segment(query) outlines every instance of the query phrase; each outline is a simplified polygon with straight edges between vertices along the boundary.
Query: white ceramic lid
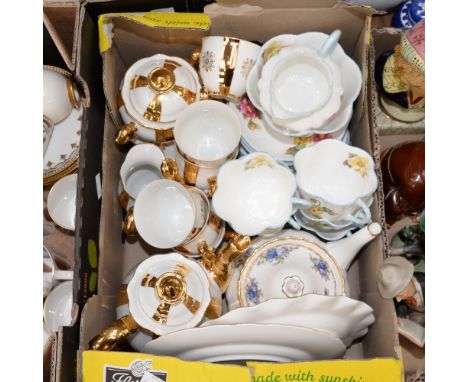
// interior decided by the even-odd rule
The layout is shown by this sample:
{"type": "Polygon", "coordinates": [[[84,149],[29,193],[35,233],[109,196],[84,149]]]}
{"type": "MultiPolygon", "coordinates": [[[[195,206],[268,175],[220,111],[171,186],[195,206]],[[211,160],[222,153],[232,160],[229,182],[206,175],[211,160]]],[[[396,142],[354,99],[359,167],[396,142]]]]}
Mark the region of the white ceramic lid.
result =
{"type": "Polygon", "coordinates": [[[135,202],[134,209],[134,219],[136,228],[140,236],[149,244],[157,248],[170,248],[175,247],[185,241],[194,227],[196,212],[194,203],[190,194],[183,186],[176,182],[170,180],[163,179],[153,181],[144,187],[140,192],[135,202]]]}
{"type": "Polygon", "coordinates": [[[175,121],[180,112],[184,110],[188,105],[198,100],[201,86],[198,80],[198,75],[190,64],[181,58],[168,56],[161,54],[156,55],[142,59],[134,63],[126,72],[122,86],[122,97],[126,110],[132,119],[143,126],[158,129],[162,127],[158,123],[166,123],[175,121]]]}
{"type": "Polygon", "coordinates": [[[357,199],[367,197],[374,193],[377,188],[378,182],[374,169],[375,165],[373,159],[366,151],[335,139],[326,139],[311,147],[306,148],[298,152],[294,159],[294,166],[296,170],[296,180],[301,192],[311,197],[317,197],[338,206],[354,204],[357,199]]]}
{"type": "Polygon", "coordinates": [[[127,290],[129,302],[129,310],[138,325],[156,334],[161,335],[175,331],[194,327],[201,321],[209,304],[211,299],[209,290],[210,286],[207,275],[199,264],[177,253],[172,253],[163,255],[154,255],[142,262],[136,269],[132,278],[128,284],[127,290]]]}
{"type": "Polygon", "coordinates": [[[333,257],[323,248],[315,242],[296,237],[292,237],[285,234],[270,240],[266,240],[263,244],[255,248],[251,255],[246,261],[241,272],[238,285],[238,297],[241,306],[253,306],[273,298],[283,298],[296,297],[311,293],[333,296],[345,294],[345,281],[341,270],[333,257]]]}
{"type": "Polygon", "coordinates": [[[221,362],[247,361],[286,362],[295,362],[328,359],[338,359],[344,355],[346,348],[340,340],[330,334],[316,330],[286,325],[262,324],[241,324],[237,325],[221,325],[189,329],[168,334],[146,344],[144,348],[144,353],[171,356],[190,361],[221,362]]]}
{"type": "Polygon", "coordinates": [[[229,223],[236,232],[243,235],[253,236],[261,233],[267,229],[281,227],[288,221],[292,211],[292,198],[296,189],[294,177],[290,170],[280,165],[269,155],[257,152],[245,156],[237,160],[230,161],[222,166],[217,177],[217,189],[212,198],[213,209],[218,216],[229,223]]]}

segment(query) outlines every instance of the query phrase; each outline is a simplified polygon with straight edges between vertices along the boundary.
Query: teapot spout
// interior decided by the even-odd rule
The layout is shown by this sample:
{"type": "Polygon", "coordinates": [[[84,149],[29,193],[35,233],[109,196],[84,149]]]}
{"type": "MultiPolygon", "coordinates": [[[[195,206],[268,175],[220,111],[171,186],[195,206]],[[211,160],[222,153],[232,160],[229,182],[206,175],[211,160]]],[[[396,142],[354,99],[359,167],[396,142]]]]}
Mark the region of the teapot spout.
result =
{"type": "Polygon", "coordinates": [[[331,242],[327,244],[327,248],[330,253],[335,259],[343,271],[347,271],[351,263],[361,248],[380,234],[382,230],[380,224],[374,222],[362,228],[352,235],[348,237],[335,242],[331,242]]]}

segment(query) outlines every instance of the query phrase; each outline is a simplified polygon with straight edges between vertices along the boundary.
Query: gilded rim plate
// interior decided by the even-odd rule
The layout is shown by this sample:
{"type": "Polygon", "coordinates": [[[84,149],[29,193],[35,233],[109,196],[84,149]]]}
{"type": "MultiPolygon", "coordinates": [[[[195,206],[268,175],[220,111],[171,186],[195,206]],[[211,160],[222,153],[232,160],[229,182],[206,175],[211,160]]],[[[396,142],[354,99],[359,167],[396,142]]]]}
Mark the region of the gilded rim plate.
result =
{"type": "Polygon", "coordinates": [[[142,352],[149,354],[172,356],[185,360],[211,362],[221,362],[249,360],[277,362],[293,362],[342,358],[346,350],[344,344],[334,336],[327,333],[316,330],[286,325],[262,324],[241,324],[237,325],[221,325],[183,330],[167,334],[146,344],[142,352]]]}
{"type": "Polygon", "coordinates": [[[49,144],[43,158],[43,181],[44,185],[50,185],[64,176],[72,172],[77,168],[78,162],[81,134],[82,118],[83,109],[80,105],[80,109],[73,109],[70,115],[63,121],[55,125],[49,144]]]}
{"type": "Polygon", "coordinates": [[[318,244],[302,238],[292,237],[279,237],[265,242],[255,249],[247,260],[241,272],[238,284],[238,298],[241,306],[254,306],[273,298],[279,298],[296,297],[311,293],[332,296],[345,295],[345,282],[341,269],[332,256],[318,244]]]}

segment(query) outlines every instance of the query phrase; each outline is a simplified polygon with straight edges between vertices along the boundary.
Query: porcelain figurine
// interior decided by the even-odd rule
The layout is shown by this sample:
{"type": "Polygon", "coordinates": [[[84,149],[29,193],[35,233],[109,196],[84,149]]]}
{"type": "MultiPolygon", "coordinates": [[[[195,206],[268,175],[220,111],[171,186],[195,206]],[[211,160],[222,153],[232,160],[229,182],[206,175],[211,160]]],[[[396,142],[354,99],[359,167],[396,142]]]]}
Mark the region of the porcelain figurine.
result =
{"type": "Polygon", "coordinates": [[[408,225],[404,227],[391,239],[390,246],[390,254],[393,256],[403,255],[404,256],[415,265],[415,270],[420,270],[424,271],[425,238],[424,231],[424,220],[422,213],[419,224],[408,225]]]}
{"type": "Polygon", "coordinates": [[[378,274],[378,288],[382,297],[388,299],[394,298],[398,304],[404,302],[405,308],[398,310],[399,316],[407,316],[410,311],[424,313],[425,309],[425,274],[422,272],[414,272],[414,267],[412,263],[400,256],[396,256],[387,258],[380,267],[378,274]]]}
{"type": "Polygon", "coordinates": [[[377,60],[375,68],[375,78],[379,93],[379,99],[382,110],[392,118],[404,122],[415,122],[423,119],[425,115],[425,21],[422,20],[410,30],[403,34],[400,43],[392,50],[383,53],[377,60]]]}
{"type": "Polygon", "coordinates": [[[381,156],[381,167],[384,187],[385,199],[385,210],[386,220],[388,224],[392,224],[400,218],[406,215],[415,215],[421,213],[425,204],[425,142],[407,142],[393,147],[385,151],[381,156]]]}
{"type": "Polygon", "coordinates": [[[413,264],[401,256],[392,256],[385,260],[378,271],[377,280],[378,289],[382,297],[388,299],[394,299],[398,321],[398,330],[400,334],[418,346],[423,348],[425,341],[425,273],[421,272],[415,272],[413,264]]]}

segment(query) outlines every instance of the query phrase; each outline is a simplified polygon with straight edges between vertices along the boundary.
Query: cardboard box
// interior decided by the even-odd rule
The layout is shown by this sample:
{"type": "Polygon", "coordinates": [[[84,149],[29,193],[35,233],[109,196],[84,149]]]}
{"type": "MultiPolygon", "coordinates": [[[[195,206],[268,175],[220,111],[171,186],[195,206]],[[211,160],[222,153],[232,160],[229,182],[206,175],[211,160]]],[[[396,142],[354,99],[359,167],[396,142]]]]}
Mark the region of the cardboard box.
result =
{"type": "MultiPolygon", "coordinates": [[[[410,129],[405,135],[400,132],[396,134],[389,134],[378,129],[377,116],[378,94],[376,85],[374,78],[375,60],[384,52],[394,48],[400,41],[402,30],[392,28],[372,29],[372,42],[369,51],[369,76],[370,80],[368,84],[369,90],[369,100],[370,110],[369,117],[373,141],[374,156],[378,158],[383,151],[388,148],[403,142],[424,140],[424,133],[416,134],[412,133],[410,129]]],[[[425,359],[425,350],[418,347],[405,338],[400,336],[405,374],[408,376],[424,369],[425,359]]],[[[413,220],[409,217],[405,217],[392,225],[385,230],[385,256],[389,256],[389,244],[393,236],[397,233],[405,226],[409,224],[414,224],[413,220]]],[[[385,220],[385,212],[383,204],[381,202],[381,215],[385,220]]],[[[383,193],[379,199],[383,202],[383,193]]]]}
{"type": "Polygon", "coordinates": [[[70,71],[74,71],[75,68],[76,54],[77,33],[75,33],[78,28],[79,15],[80,9],[80,2],[77,0],[70,2],[44,2],[43,7],[43,18],[45,26],[63,60],[70,71]]]}
{"type": "MultiPolygon", "coordinates": [[[[176,55],[187,59],[204,35],[230,35],[263,42],[276,35],[283,33],[300,33],[314,30],[329,33],[339,27],[343,32],[341,43],[346,52],[356,61],[362,70],[364,82],[361,94],[355,105],[353,118],[350,125],[351,137],[353,144],[371,152],[378,161],[370,128],[368,97],[368,50],[372,10],[357,6],[346,6],[334,1],[322,0],[311,5],[299,1],[288,4],[291,8],[283,9],[279,2],[256,1],[241,12],[234,4],[227,2],[207,7],[207,11],[212,17],[210,30],[154,28],[123,18],[113,18],[112,23],[112,35],[111,46],[103,55],[103,80],[108,112],[103,120],[90,114],[89,129],[95,131],[103,126],[102,157],[102,205],[99,236],[99,270],[97,284],[97,294],[88,300],[82,312],[80,334],[80,350],[86,350],[90,339],[115,320],[116,295],[123,279],[131,268],[157,251],[140,240],[133,243],[123,242],[121,236],[122,212],[117,199],[117,186],[119,178],[119,169],[124,159],[126,151],[116,146],[113,139],[117,128],[122,123],[116,107],[116,94],[122,78],[127,68],[137,60],[158,53],[176,55]],[[263,9],[257,4],[268,5],[272,7],[263,9]]],[[[363,340],[348,349],[345,358],[352,359],[385,358],[399,358],[399,346],[396,325],[396,316],[392,302],[381,298],[377,290],[376,275],[385,253],[385,237],[381,236],[366,246],[353,263],[348,274],[352,291],[351,297],[359,299],[373,307],[376,321],[363,340]]],[[[102,82],[96,75],[102,71],[97,67],[100,59],[97,53],[97,17],[100,13],[145,10],[140,3],[132,7],[128,2],[104,2],[86,2],[80,14],[81,29],[80,33],[81,39],[78,43],[77,72],[89,86],[92,108],[94,93],[99,94],[97,87],[102,82]]],[[[382,186],[381,181],[372,208],[373,219],[383,225],[382,198],[382,186]]],[[[98,113],[102,116],[103,108],[98,113]]]]}

